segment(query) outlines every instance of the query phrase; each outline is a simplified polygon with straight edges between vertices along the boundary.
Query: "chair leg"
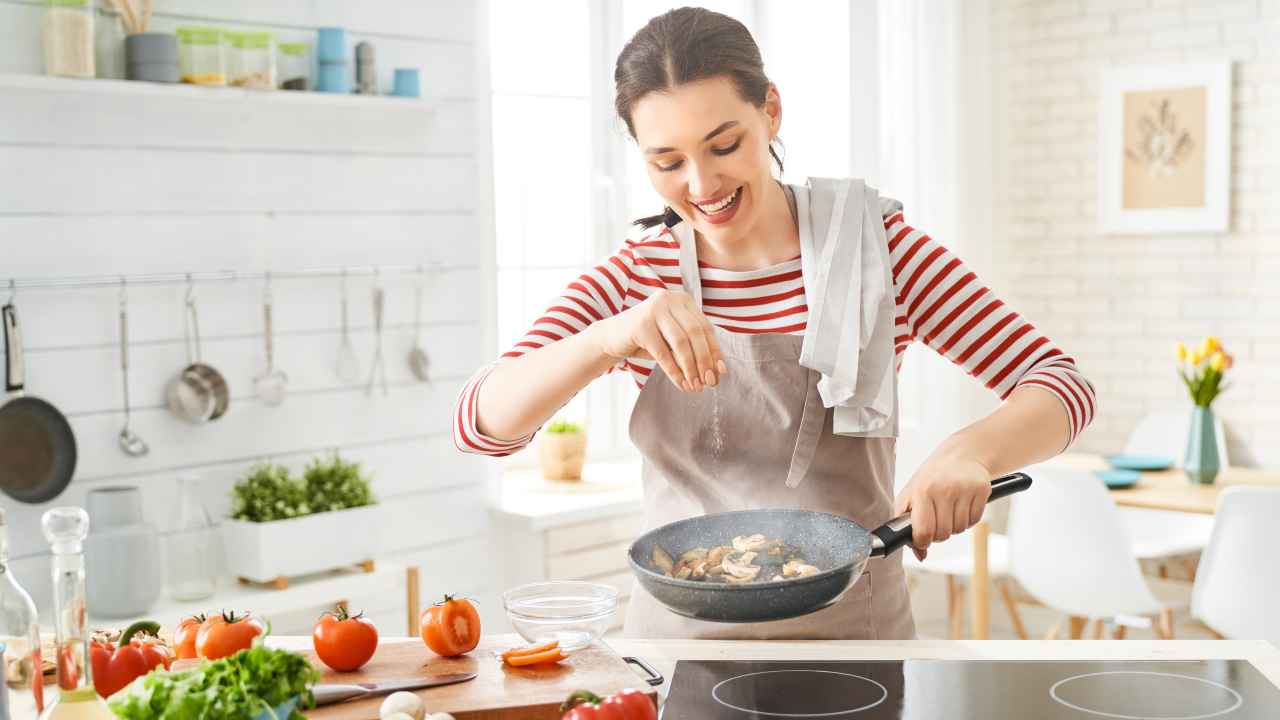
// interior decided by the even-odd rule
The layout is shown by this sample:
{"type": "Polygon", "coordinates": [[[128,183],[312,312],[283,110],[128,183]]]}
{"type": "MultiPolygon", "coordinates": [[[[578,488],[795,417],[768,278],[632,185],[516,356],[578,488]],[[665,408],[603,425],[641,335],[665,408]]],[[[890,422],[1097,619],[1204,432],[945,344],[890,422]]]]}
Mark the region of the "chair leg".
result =
{"type": "Polygon", "coordinates": [[[1101,618],[1097,618],[1093,622],[1091,635],[1091,639],[1096,640],[1102,639],[1104,630],[1105,620],[1101,618]]]}
{"type": "Polygon", "coordinates": [[[1196,578],[1198,567],[1198,557],[1183,557],[1181,562],[1189,580],[1193,583],[1196,578]]]}
{"type": "Polygon", "coordinates": [[[949,633],[950,639],[957,640],[962,638],[963,634],[964,591],[961,585],[953,575],[946,575],[949,625],[949,633]]]}
{"type": "Polygon", "coordinates": [[[1082,639],[1085,628],[1088,622],[1088,618],[1077,616],[1069,616],[1069,635],[1070,639],[1082,639]]]}
{"type": "Polygon", "coordinates": [[[1153,626],[1155,632],[1159,639],[1170,640],[1174,639],[1174,626],[1172,609],[1166,608],[1161,610],[1153,626]]]}
{"type": "Polygon", "coordinates": [[[1013,625],[1015,631],[1019,638],[1024,640],[1029,639],[1028,635],[1017,608],[1017,605],[1010,590],[1008,578],[1001,578],[996,583],[1013,625]]]}
{"type": "Polygon", "coordinates": [[[1121,640],[1125,639],[1127,631],[1127,627],[1123,625],[1117,624],[1114,628],[1112,634],[1112,638],[1116,640],[1121,640]]]}
{"type": "Polygon", "coordinates": [[[1048,631],[1044,639],[1048,641],[1055,640],[1058,638],[1062,624],[1062,617],[1059,616],[1052,627],[1048,631]]]}

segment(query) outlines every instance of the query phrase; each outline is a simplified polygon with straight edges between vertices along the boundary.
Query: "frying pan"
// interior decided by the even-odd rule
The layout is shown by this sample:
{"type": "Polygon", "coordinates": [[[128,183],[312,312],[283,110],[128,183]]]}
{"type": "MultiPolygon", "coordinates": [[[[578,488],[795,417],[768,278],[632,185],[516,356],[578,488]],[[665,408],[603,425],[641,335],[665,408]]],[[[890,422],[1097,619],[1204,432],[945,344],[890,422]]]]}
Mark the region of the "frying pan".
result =
{"type": "MultiPolygon", "coordinates": [[[[869,531],[847,517],[799,509],[768,509],[718,513],[677,521],[647,532],[635,541],[628,550],[631,569],[646,591],[674,613],[698,620],[729,623],[773,621],[806,615],[833,604],[859,579],[870,557],[888,555],[910,542],[913,530],[907,513],[869,531]],[[780,540],[797,548],[808,563],[824,570],[814,575],[782,581],[769,581],[736,585],[670,578],[653,568],[651,560],[655,543],[674,557],[694,547],[714,548],[739,535],[757,533],[780,540]]],[[[989,502],[1029,488],[1033,479],[1023,473],[1016,473],[993,480],[989,502]]]]}
{"type": "Polygon", "coordinates": [[[65,416],[51,404],[41,399],[25,395],[24,388],[25,373],[21,332],[15,307],[11,302],[2,308],[5,346],[5,389],[12,396],[0,409],[0,489],[15,499],[27,503],[43,503],[57,497],[71,481],[77,459],[77,449],[74,434],[65,416]]]}

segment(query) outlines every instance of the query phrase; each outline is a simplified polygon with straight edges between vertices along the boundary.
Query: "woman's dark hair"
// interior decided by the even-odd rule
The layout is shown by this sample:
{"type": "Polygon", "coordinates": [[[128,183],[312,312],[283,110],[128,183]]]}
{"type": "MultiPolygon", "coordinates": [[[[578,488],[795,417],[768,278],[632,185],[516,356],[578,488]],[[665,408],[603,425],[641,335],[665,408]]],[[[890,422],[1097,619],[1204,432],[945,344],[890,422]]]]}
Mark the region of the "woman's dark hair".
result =
{"type": "MultiPolygon", "coordinates": [[[[632,37],[620,53],[615,68],[616,110],[634,139],[635,135],[631,112],[635,103],[650,92],[669,90],[686,83],[722,76],[732,79],[742,99],[757,106],[763,105],[771,83],[765,73],[759,49],[747,28],[734,18],[702,8],[684,7],[669,11],[652,19],[632,37]]],[[[668,207],[664,213],[639,219],[634,224],[646,229],[661,224],[672,226],[679,222],[679,216],[668,207]]],[[[782,160],[771,143],[769,151],[781,170],[782,160]]]]}

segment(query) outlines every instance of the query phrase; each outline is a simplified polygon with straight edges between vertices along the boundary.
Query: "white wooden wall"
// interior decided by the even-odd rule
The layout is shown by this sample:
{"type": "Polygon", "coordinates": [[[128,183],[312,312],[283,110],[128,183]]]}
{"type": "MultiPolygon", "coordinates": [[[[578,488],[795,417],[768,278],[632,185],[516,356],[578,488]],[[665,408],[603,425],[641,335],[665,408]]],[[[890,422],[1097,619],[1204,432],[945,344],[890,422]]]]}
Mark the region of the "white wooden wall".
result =
{"type": "MultiPolygon", "coordinates": [[[[16,301],[26,336],[29,391],[54,403],[70,418],[81,452],[73,485],[52,504],[82,503],[88,489],[132,483],[143,488],[149,519],[167,529],[179,475],[197,473],[206,504],[217,517],[227,512],[230,485],[254,462],[268,458],[300,470],[312,456],[335,449],[366,464],[389,518],[382,529],[387,556],[422,566],[424,601],[446,591],[491,598],[496,580],[483,560],[490,552],[485,476],[494,466],[455,452],[450,436],[450,405],[464,378],[493,352],[487,346],[489,205],[487,106],[479,12],[472,2],[157,0],[152,29],[166,31],[187,23],[273,30],[280,40],[313,40],[316,26],[345,25],[351,43],[369,39],[376,47],[382,87],[389,91],[394,66],[420,67],[426,103],[318,103],[287,97],[245,98],[243,93],[184,87],[99,92],[0,82],[0,286],[10,278],[222,270],[281,271],[302,267],[444,263],[453,269],[427,279],[423,340],[432,357],[435,380],[429,387],[412,381],[405,359],[413,343],[413,277],[386,275],[389,396],[367,397],[362,388],[343,386],[333,372],[339,340],[338,280],[275,281],[276,365],[290,375],[289,395],[281,407],[266,407],[253,398],[252,379],[262,364],[260,281],[197,285],[205,360],[226,374],[234,397],[227,416],[205,427],[186,426],[163,409],[163,386],[184,363],[181,285],[130,288],[133,427],[152,446],[149,456],[129,459],[115,445],[122,421],[115,289],[20,290],[16,301]]],[[[42,2],[0,0],[0,74],[40,74],[42,2]]],[[[48,612],[48,569],[37,521],[46,506],[21,506],[5,497],[17,576],[48,612]]],[[[371,279],[349,280],[354,341],[367,372],[372,359],[371,279]]],[[[403,631],[402,598],[383,598],[370,610],[385,617],[383,632],[403,631]]]]}

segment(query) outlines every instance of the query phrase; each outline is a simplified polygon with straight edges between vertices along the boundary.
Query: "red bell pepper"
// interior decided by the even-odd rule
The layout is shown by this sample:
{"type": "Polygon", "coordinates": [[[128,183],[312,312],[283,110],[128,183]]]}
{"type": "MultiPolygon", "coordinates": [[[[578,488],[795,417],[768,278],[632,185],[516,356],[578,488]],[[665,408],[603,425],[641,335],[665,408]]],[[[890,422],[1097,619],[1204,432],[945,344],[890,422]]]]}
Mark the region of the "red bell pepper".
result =
{"type": "Polygon", "coordinates": [[[159,667],[169,669],[173,659],[169,648],[158,640],[159,624],[151,621],[141,621],[128,627],[121,636],[118,644],[107,642],[93,641],[89,649],[93,683],[98,694],[105,698],[125,687],[138,677],[145,675],[159,667]],[[140,633],[151,637],[138,637],[140,633]]]}
{"type": "Polygon", "coordinates": [[[562,706],[563,715],[561,720],[657,720],[657,709],[652,699],[642,691],[634,689],[625,689],[609,697],[603,699],[593,693],[583,690],[574,692],[562,706]]]}

